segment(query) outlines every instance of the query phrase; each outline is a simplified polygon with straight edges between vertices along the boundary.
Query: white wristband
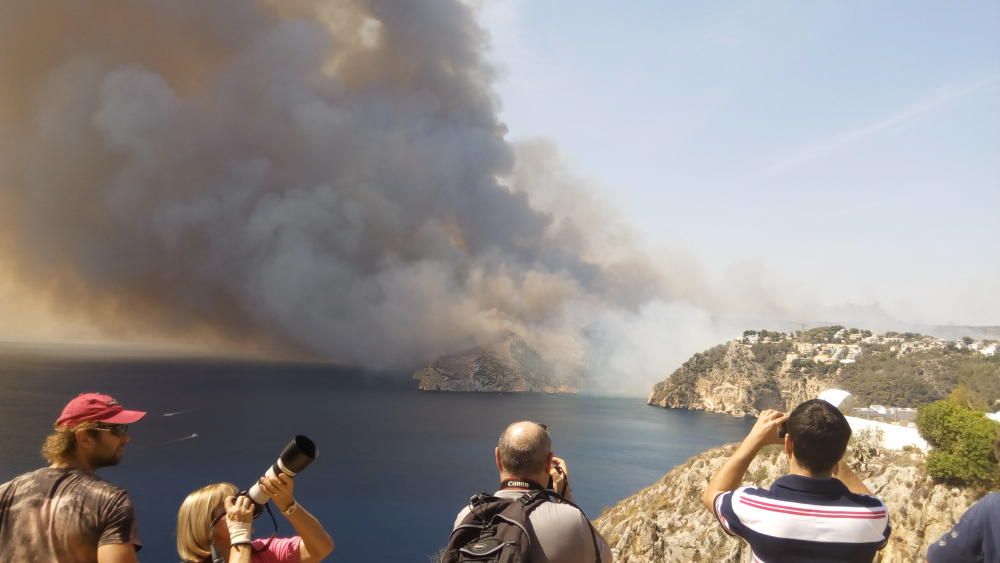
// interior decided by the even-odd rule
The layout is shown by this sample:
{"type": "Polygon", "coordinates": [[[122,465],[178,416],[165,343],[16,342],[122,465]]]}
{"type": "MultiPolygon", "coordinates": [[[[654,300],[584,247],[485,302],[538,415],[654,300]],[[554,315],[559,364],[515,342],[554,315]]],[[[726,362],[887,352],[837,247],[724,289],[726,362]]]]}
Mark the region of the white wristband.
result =
{"type": "Polygon", "coordinates": [[[252,535],[252,521],[243,521],[226,519],[230,537],[230,545],[248,544],[251,543],[252,535]]]}

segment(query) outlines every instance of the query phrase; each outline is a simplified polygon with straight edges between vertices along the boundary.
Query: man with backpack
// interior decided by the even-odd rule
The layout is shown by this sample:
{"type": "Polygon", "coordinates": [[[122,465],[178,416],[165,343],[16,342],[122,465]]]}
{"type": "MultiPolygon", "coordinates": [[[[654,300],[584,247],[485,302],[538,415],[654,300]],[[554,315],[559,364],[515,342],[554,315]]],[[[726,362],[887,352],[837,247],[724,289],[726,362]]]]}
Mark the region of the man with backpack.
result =
{"type": "Polygon", "coordinates": [[[550,563],[611,563],[611,550],[580,508],[572,503],[566,462],[553,455],[550,435],[546,427],[535,422],[523,421],[511,424],[501,433],[495,452],[495,460],[500,478],[500,489],[492,495],[484,493],[472,497],[469,504],[458,514],[450,540],[442,559],[443,563],[475,561],[550,563]]]}

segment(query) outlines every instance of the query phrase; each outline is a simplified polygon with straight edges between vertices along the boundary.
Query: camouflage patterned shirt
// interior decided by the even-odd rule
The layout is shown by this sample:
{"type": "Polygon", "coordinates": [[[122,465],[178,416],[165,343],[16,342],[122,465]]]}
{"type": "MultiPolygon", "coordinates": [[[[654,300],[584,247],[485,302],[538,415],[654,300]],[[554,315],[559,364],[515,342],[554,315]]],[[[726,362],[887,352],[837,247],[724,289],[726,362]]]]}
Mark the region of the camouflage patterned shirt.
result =
{"type": "Polygon", "coordinates": [[[97,548],[102,545],[132,543],[138,550],[141,544],[138,537],[132,502],[126,491],[93,475],[77,469],[46,467],[20,476],[0,486],[0,563],[37,563],[58,561],[62,563],[97,563],[97,548]]]}

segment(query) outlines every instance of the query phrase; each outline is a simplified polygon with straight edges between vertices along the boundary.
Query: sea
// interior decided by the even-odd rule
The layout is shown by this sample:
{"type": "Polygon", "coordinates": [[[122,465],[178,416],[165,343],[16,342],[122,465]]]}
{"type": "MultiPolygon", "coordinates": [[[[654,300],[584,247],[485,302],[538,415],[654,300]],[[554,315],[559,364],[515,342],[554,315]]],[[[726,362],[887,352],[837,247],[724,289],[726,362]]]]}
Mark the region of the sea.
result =
{"type": "MultiPolygon", "coordinates": [[[[127,489],[134,499],[143,545],[139,559],[150,562],[176,562],[175,539],[176,510],[187,493],[211,482],[228,481],[247,489],[271,464],[294,435],[308,435],[320,448],[316,461],[295,479],[295,497],[320,520],[337,543],[329,561],[362,562],[386,561],[424,563],[446,543],[456,513],[477,492],[495,490],[498,481],[493,452],[499,432],[511,421],[526,419],[548,424],[556,455],[566,458],[576,499],[591,517],[659,479],[671,468],[707,448],[741,439],[753,421],[722,415],[649,407],[642,398],[543,394],[419,392],[407,374],[374,373],[328,365],[175,358],[72,357],[34,353],[0,353],[0,483],[44,464],[38,450],[64,404],[78,393],[96,391],[111,394],[128,408],[148,411],[147,418],[129,428],[131,439],[120,465],[99,470],[100,476],[127,489]]],[[[255,536],[266,537],[274,530],[266,517],[255,521],[255,536]]],[[[293,534],[288,523],[278,514],[278,536],[293,534]]]]}

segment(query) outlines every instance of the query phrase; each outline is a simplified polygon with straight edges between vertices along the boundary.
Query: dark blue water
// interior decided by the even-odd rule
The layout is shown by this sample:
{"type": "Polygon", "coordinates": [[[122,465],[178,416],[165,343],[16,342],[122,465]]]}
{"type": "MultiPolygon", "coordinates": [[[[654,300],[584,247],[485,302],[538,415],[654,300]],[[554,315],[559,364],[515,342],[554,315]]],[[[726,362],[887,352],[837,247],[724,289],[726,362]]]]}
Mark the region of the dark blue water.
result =
{"type": "MultiPolygon", "coordinates": [[[[294,433],[309,435],[320,447],[320,458],[296,480],[296,498],[323,522],[338,544],[330,561],[424,561],[446,542],[454,516],[472,493],[495,488],[497,477],[492,455],[496,437],[506,424],[524,418],[549,424],[556,454],[567,459],[577,500],[591,516],[660,478],[667,470],[704,449],[741,438],[750,423],[733,417],[647,407],[641,399],[551,395],[420,393],[405,377],[387,378],[329,366],[178,360],[75,360],[6,355],[0,361],[0,483],[43,464],[37,451],[64,403],[79,392],[100,391],[114,395],[127,407],[150,412],[146,419],[131,427],[132,440],[119,467],[102,469],[100,475],[132,492],[145,548],[141,553],[143,561],[176,561],[174,531],[177,507],[188,492],[211,482],[229,481],[246,488],[263,472],[294,433]],[[174,441],[197,432],[197,439],[174,441]]],[[[279,517],[279,533],[289,533],[288,524],[279,517]]]]}

